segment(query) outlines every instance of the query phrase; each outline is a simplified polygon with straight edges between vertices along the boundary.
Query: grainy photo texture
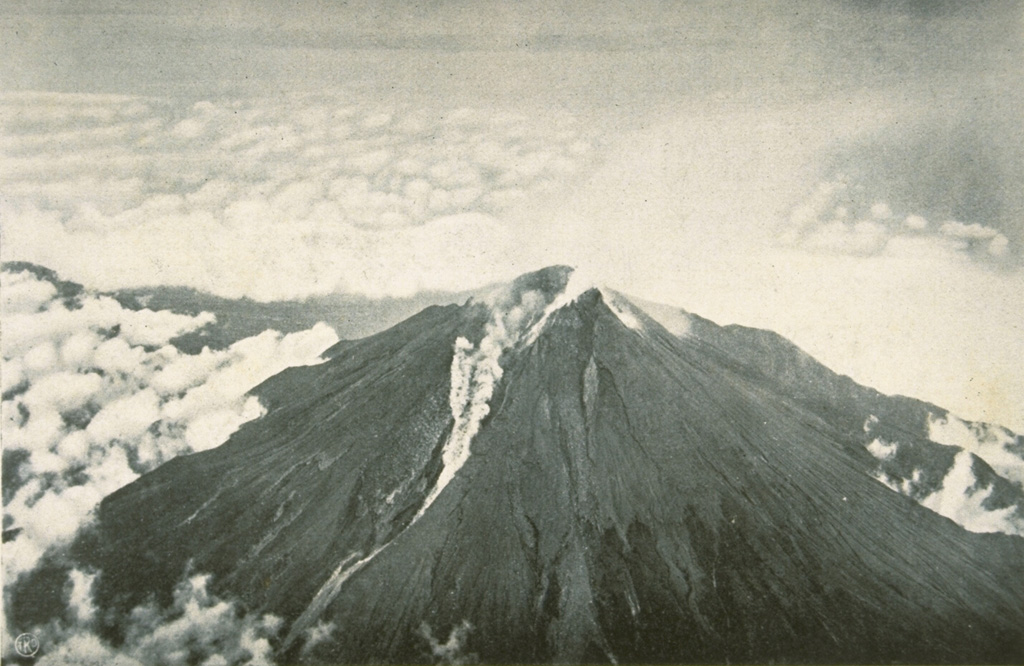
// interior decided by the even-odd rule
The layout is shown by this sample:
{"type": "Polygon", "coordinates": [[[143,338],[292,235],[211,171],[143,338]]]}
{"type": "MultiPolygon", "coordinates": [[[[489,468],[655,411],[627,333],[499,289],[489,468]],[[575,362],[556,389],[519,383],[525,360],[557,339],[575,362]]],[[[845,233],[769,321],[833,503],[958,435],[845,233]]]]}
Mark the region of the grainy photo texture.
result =
{"type": "Polygon", "coordinates": [[[2,663],[16,665],[193,665],[392,663],[1022,663],[1024,652],[1024,227],[1024,3],[1018,1],[754,2],[411,0],[5,0],[0,6],[0,307],[3,535],[2,663]]]}

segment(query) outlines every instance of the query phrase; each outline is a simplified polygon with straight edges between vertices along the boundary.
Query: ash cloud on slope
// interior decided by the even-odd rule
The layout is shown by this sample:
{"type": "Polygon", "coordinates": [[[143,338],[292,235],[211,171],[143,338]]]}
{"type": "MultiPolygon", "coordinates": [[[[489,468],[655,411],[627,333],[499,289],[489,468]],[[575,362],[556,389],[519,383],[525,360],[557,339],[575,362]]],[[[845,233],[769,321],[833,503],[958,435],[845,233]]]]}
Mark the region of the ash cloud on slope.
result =
{"type": "MultiPolygon", "coordinates": [[[[55,283],[30,271],[3,271],[3,399],[0,409],[2,415],[5,607],[12,587],[48,557],[57,557],[87,523],[102,498],[177,455],[216,447],[242,424],[263,415],[259,399],[245,394],[265,379],[290,366],[317,363],[323,350],[338,340],[333,330],[324,324],[284,336],[271,330],[240,341],[223,350],[187,355],[168,344],[173,337],[214,323],[213,315],[188,316],[165,311],[127,310],[111,298],[87,292],[63,296],[55,283]]],[[[17,634],[16,618],[7,617],[5,655],[10,648],[9,636],[17,634]]]]}
{"type": "Polygon", "coordinates": [[[434,487],[428,495],[418,515],[424,513],[469,458],[471,444],[483,421],[490,412],[490,401],[503,374],[500,359],[505,350],[516,345],[545,312],[550,296],[541,290],[528,289],[519,291],[513,290],[492,295],[491,309],[492,315],[485,328],[484,336],[476,347],[464,337],[456,339],[451,367],[451,384],[449,401],[454,422],[451,434],[442,451],[443,469],[434,487]]]}

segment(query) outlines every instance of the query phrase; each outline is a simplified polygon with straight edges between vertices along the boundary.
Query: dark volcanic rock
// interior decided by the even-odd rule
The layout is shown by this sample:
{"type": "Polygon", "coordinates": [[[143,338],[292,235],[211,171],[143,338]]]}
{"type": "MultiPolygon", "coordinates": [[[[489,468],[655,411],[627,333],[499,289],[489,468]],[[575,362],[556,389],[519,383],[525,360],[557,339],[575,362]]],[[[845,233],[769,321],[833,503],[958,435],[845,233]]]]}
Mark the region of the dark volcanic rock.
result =
{"type": "MultiPolygon", "coordinates": [[[[477,346],[496,329],[485,306],[431,308],[380,335],[343,345],[324,365],[288,370],[257,389],[270,412],[214,450],[174,460],[103,501],[97,532],[77,548],[81,558],[101,570],[96,596],[113,635],[120,616],[152,595],[165,600],[187,565],[213,574],[218,592],[241,598],[249,608],[281,615],[287,623],[280,653],[286,663],[415,662],[464,658],[493,662],[1019,662],[1024,648],[1024,539],[970,533],[872,479],[850,435],[866,417],[843,412],[841,399],[824,406],[785,386],[799,380],[774,367],[757,368],[757,340],[730,343],[751,348],[749,359],[697,336],[677,338],[638,312],[642,327],[629,327],[607,295],[592,288],[538,322],[539,311],[526,314],[523,329],[502,353],[497,383],[466,462],[424,512],[424,503],[441,475],[453,421],[452,368],[458,336],[477,346]],[[306,646],[308,630],[318,623],[334,623],[332,639],[306,646]]],[[[568,272],[558,268],[522,280],[499,302],[506,308],[526,307],[528,291],[549,302],[565,284],[568,272]]]]}

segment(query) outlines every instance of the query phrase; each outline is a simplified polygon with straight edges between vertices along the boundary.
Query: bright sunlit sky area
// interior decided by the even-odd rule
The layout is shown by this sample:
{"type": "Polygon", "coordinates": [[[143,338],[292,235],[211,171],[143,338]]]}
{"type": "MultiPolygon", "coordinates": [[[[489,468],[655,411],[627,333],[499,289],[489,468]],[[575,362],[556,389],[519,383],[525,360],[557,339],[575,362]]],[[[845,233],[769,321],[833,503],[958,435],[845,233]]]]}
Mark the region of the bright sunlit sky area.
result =
{"type": "Polygon", "coordinates": [[[380,297],[473,288],[553,263],[575,264],[621,292],[685,308],[723,324],[738,323],[777,330],[834,370],[881,390],[926,399],[964,416],[1024,430],[1024,10],[1022,2],[461,2],[171,1],[6,2],[1,7],[0,257],[39,263],[94,289],[183,284],[228,297],[289,299],[338,291],[380,297]]]}

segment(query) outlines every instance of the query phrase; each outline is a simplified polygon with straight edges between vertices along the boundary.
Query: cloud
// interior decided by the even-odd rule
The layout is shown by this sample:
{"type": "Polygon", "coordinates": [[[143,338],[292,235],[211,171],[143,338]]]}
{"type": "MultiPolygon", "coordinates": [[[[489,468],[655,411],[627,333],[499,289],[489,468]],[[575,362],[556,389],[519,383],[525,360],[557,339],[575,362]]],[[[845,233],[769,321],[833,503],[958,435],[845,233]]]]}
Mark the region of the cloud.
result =
{"type": "Polygon", "coordinates": [[[943,224],[940,228],[940,232],[945,235],[950,237],[968,240],[982,240],[994,238],[999,235],[997,231],[977,223],[971,224],[965,224],[953,221],[943,224]]]}
{"type": "Polygon", "coordinates": [[[898,447],[897,443],[888,442],[880,438],[876,438],[867,445],[867,450],[876,458],[882,461],[891,460],[896,454],[898,447]]]}
{"type": "Polygon", "coordinates": [[[14,314],[34,314],[57,296],[57,287],[49,281],[34,279],[30,273],[19,273],[11,275],[5,284],[2,296],[3,309],[6,316],[14,314]]]}
{"type": "Polygon", "coordinates": [[[452,430],[442,449],[443,466],[434,486],[427,495],[414,520],[423,515],[469,458],[472,441],[490,410],[490,401],[503,372],[500,362],[502,354],[530,334],[531,328],[548,315],[547,307],[555,303],[562,294],[546,294],[542,289],[508,288],[503,287],[488,295],[483,304],[490,309],[490,317],[485,327],[484,336],[476,346],[461,335],[455,341],[450,373],[449,403],[453,420],[452,430]]]}
{"type": "Polygon", "coordinates": [[[91,666],[101,664],[109,664],[113,666],[145,666],[139,661],[119,653],[106,644],[97,636],[91,633],[81,633],[70,636],[59,644],[58,648],[43,655],[35,663],[41,666],[91,666]]]}
{"type": "Polygon", "coordinates": [[[886,220],[893,217],[892,211],[888,204],[884,202],[878,202],[871,206],[870,211],[872,218],[879,220],[886,220]]]}
{"type": "Polygon", "coordinates": [[[443,643],[435,637],[429,624],[425,622],[420,625],[420,634],[429,644],[432,654],[439,664],[469,664],[478,662],[478,657],[474,654],[466,652],[466,645],[469,635],[474,628],[468,620],[464,620],[459,624],[453,627],[447,640],[443,643]]]}
{"type": "Polygon", "coordinates": [[[973,468],[975,457],[970,452],[960,451],[954,460],[954,464],[944,479],[941,487],[932,494],[919,501],[922,505],[954,521],[972,532],[998,532],[1024,536],[1024,519],[1019,515],[1021,511],[1020,507],[1013,505],[1001,508],[993,508],[986,506],[995,489],[991,486],[980,487],[973,468]]]}
{"type": "Polygon", "coordinates": [[[1016,435],[1005,428],[996,425],[981,423],[969,423],[949,413],[944,417],[929,416],[928,426],[930,439],[939,443],[957,447],[974,454],[983,459],[1000,475],[1024,489],[1024,437],[1016,435]]]}
{"type": "Polygon", "coordinates": [[[257,398],[245,394],[259,383],[287,367],[320,362],[320,353],[338,339],[334,331],[324,324],[284,336],[272,330],[238,341],[226,349],[188,356],[167,343],[172,337],[213,323],[212,315],[187,316],[164,311],[127,310],[110,298],[87,292],[70,304],[60,297],[54,284],[27,271],[1,273],[5,332],[2,338],[4,394],[0,410],[5,462],[15,466],[4,473],[14,481],[5,488],[5,508],[4,579],[8,585],[36,567],[47,552],[65,547],[88,521],[102,498],[173,457],[219,445],[243,423],[261,416],[264,411],[257,398]],[[9,453],[20,451],[24,458],[9,458],[9,453]]]}
{"type": "Polygon", "coordinates": [[[935,225],[916,211],[904,211],[897,215],[886,201],[873,200],[865,186],[841,180],[821,182],[803,202],[793,207],[783,228],[781,238],[784,244],[810,251],[865,256],[878,255],[908,246],[907,239],[921,247],[930,246],[927,251],[943,250],[961,252],[975,260],[999,264],[1008,260],[1015,249],[1008,238],[996,229],[978,222],[966,223],[953,220],[935,225]]]}
{"type": "Polygon", "coordinates": [[[188,106],[157,99],[15,94],[0,98],[0,110],[17,118],[7,129],[10,148],[1,160],[3,259],[35,261],[97,288],[177,283],[232,297],[243,295],[265,300],[344,290],[376,294],[407,294],[420,289],[465,289],[463,270],[449,277],[450,266],[471,268],[474,286],[489,280],[515,249],[495,217],[526,197],[548,196],[580,169],[591,151],[589,139],[569,116],[555,114],[543,120],[471,110],[379,109],[334,96],[297,95],[275,100],[213,100],[188,106]],[[77,125],[83,108],[107,113],[77,125]],[[61,110],[30,120],[36,107],[61,110]]]}
{"type": "Polygon", "coordinates": [[[209,575],[193,575],[182,581],[175,590],[173,603],[170,609],[160,609],[150,605],[138,607],[132,611],[126,635],[127,652],[143,663],[187,664],[192,663],[247,664],[257,665],[273,663],[270,639],[275,637],[281,625],[281,619],[268,615],[261,618],[240,616],[238,609],[231,603],[222,600],[208,592],[209,575]]]}
{"type": "Polygon", "coordinates": [[[918,397],[972,418],[1024,430],[1024,367],[1016,361],[1024,352],[1020,313],[1024,305],[1024,276],[1012,235],[1004,256],[994,257],[980,244],[972,249],[936,230],[948,217],[930,216],[930,206],[909,206],[919,200],[890,198],[887,191],[828,176],[817,164],[837,143],[853,143],[882,124],[898,125],[908,118],[881,100],[867,100],[841,112],[832,107],[764,108],[756,114],[687,110],[644,131],[622,137],[605,152],[601,168],[569,197],[530,215],[529,236],[543,264],[564,263],[586,268],[617,289],[645,300],[676,305],[725,325],[734,323],[777,331],[832,369],[883,392],[918,397]],[[887,202],[893,217],[874,220],[870,208],[887,202]],[[838,234],[816,234],[832,222],[838,234]],[[819,240],[823,247],[804,246],[819,240]]]}
{"type": "Polygon", "coordinates": [[[125,441],[136,440],[153,424],[160,419],[160,398],[152,388],[145,388],[106,404],[93,417],[85,430],[91,440],[96,442],[120,440],[125,441]]]}
{"type": "MultiPolygon", "coordinates": [[[[1024,536],[1024,494],[1024,451],[1019,438],[1000,426],[977,423],[968,423],[950,414],[943,417],[928,416],[929,439],[959,450],[947,468],[934,469],[934,463],[941,459],[934,444],[923,450],[913,447],[904,456],[900,442],[876,437],[866,444],[866,449],[878,461],[872,476],[891,489],[916,501],[921,505],[952,520],[971,532],[994,532],[1024,536]],[[983,459],[998,474],[995,479],[983,482],[975,472],[975,464],[983,459]],[[1006,487],[1002,488],[1001,499],[996,499],[997,488],[1005,479],[1016,485],[1016,493],[1006,487]],[[915,459],[927,468],[908,466],[915,459]]],[[[870,438],[879,421],[872,415],[864,424],[864,432],[870,438]]]]}
{"type": "Polygon", "coordinates": [[[921,216],[912,214],[907,216],[904,221],[904,223],[908,228],[919,231],[926,229],[929,225],[928,220],[921,216]]]}
{"type": "Polygon", "coordinates": [[[305,642],[302,649],[302,654],[307,655],[318,645],[330,641],[337,627],[334,622],[326,622],[322,620],[305,631],[305,642]]]}
{"type": "Polygon", "coordinates": [[[151,602],[134,608],[121,625],[125,640],[115,648],[94,633],[93,621],[96,613],[92,600],[93,575],[71,570],[68,604],[71,613],[67,622],[59,621],[31,629],[43,646],[35,662],[41,666],[111,664],[124,666],[201,664],[205,666],[268,666],[273,663],[273,645],[283,621],[275,616],[245,613],[235,603],[222,599],[209,591],[209,575],[187,574],[176,586],[170,606],[161,609],[151,602]]]}
{"type": "MultiPolygon", "coordinates": [[[[45,371],[47,366],[58,362],[55,344],[66,342],[72,333],[95,332],[118,330],[118,336],[110,336],[118,347],[105,351],[116,367],[119,353],[127,353],[120,346],[154,346],[165,343],[171,338],[213,322],[213,315],[206,313],[193,317],[168,312],[138,311],[127,317],[119,304],[112,297],[96,296],[70,307],[58,300],[54,300],[57,291],[45,302],[25,302],[24,297],[25,283],[50,284],[28,272],[12,273],[4,272],[3,299],[5,323],[3,346],[7,358],[27,357],[34,369],[45,371]],[[9,303],[7,296],[9,290],[13,291],[14,300],[9,303]]],[[[43,294],[43,287],[30,287],[43,294]]],[[[120,358],[125,362],[137,360],[120,358]]],[[[76,344],[84,344],[80,338],[76,344]]]]}
{"type": "Polygon", "coordinates": [[[1007,254],[1010,244],[1009,239],[994,229],[977,223],[967,224],[953,221],[943,224],[940,228],[940,233],[960,241],[963,247],[968,248],[979,246],[985,248],[989,255],[996,257],[1001,257],[1007,254]]]}

